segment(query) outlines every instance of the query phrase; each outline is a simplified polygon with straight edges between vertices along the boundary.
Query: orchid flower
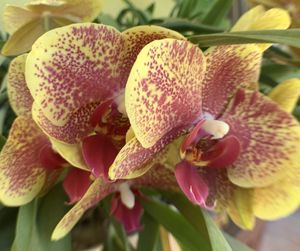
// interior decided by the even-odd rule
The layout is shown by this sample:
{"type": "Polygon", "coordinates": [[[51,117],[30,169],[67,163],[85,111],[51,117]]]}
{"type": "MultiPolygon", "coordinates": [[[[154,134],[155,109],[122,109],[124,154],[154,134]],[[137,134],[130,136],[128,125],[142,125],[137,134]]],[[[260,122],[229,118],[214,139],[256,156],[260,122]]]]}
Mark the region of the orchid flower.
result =
{"type": "Polygon", "coordinates": [[[108,195],[113,194],[111,213],[124,227],[127,232],[130,233],[140,229],[140,221],[143,211],[142,207],[138,200],[141,195],[138,190],[143,187],[155,188],[157,189],[170,191],[178,191],[178,187],[172,171],[158,164],[153,166],[152,170],[143,176],[138,178],[127,181],[126,180],[122,180],[112,183],[105,182],[102,178],[96,179],[82,198],[63,218],[56,227],[52,235],[52,240],[57,240],[63,238],[75,225],[79,220],[85,211],[94,206],[108,195]]]}
{"type": "Polygon", "coordinates": [[[260,4],[265,6],[269,8],[274,8],[274,7],[286,9],[290,14],[292,16],[293,24],[291,24],[295,27],[299,27],[300,25],[300,2],[297,0],[250,0],[250,2],[252,2],[256,4],[260,4]]]}
{"type": "Polygon", "coordinates": [[[108,169],[118,152],[124,145],[129,123],[124,106],[124,89],[129,73],[138,53],[148,43],[155,40],[169,37],[179,39],[185,39],[179,33],[163,28],[155,26],[140,26],[129,29],[121,33],[112,27],[98,24],[89,24],[76,24],[52,30],[42,36],[35,42],[26,62],[26,81],[34,101],[32,111],[33,118],[42,130],[50,137],[53,148],[71,164],[76,167],[91,171],[94,176],[108,179],[108,169]]]}
{"type": "MultiPolygon", "coordinates": [[[[143,48],[131,70],[125,89],[125,107],[135,137],[125,145],[116,158],[109,171],[110,179],[130,179],[140,176],[149,170],[150,166],[144,164],[150,162],[169,144],[179,136],[185,135],[179,148],[180,156],[173,168],[179,185],[184,193],[193,203],[210,208],[214,207],[225,208],[231,203],[232,187],[239,187],[246,190],[252,188],[268,187],[284,177],[287,171],[298,167],[300,128],[297,120],[271,100],[257,91],[257,83],[261,64],[262,52],[271,45],[261,44],[218,46],[210,48],[203,53],[198,47],[188,42],[174,39],[165,39],[152,42],[143,48]]],[[[261,6],[245,14],[232,30],[255,29],[283,29],[289,27],[290,19],[286,11],[278,9],[260,12],[261,6]],[[246,23],[252,18],[253,24],[246,23]],[[253,13],[260,14],[253,18],[253,13]]],[[[244,196],[243,201],[249,198],[244,196]]]]}
{"type": "Polygon", "coordinates": [[[12,5],[8,5],[4,11],[4,22],[6,30],[11,36],[2,49],[2,54],[9,56],[21,54],[30,50],[32,45],[36,39],[49,30],[55,28],[73,23],[93,21],[99,13],[102,7],[102,0],[31,0],[25,7],[21,7],[12,5]]]}
{"type": "MultiPolygon", "coordinates": [[[[53,150],[49,139],[39,128],[32,119],[31,114],[31,108],[33,100],[26,85],[24,73],[27,54],[18,57],[13,60],[10,65],[8,74],[7,89],[10,103],[14,111],[18,116],[12,125],[8,139],[0,154],[0,201],[7,206],[17,206],[25,204],[29,202],[39,195],[43,194],[54,185],[65,167],[71,166],[58,154],[53,150]]],[[[65,179],[64,186],[66,191],[70,198],[70,202],[73,203],[80,199],[90,185],[89,172],[77,169],[71,168],[65,179]]]]}

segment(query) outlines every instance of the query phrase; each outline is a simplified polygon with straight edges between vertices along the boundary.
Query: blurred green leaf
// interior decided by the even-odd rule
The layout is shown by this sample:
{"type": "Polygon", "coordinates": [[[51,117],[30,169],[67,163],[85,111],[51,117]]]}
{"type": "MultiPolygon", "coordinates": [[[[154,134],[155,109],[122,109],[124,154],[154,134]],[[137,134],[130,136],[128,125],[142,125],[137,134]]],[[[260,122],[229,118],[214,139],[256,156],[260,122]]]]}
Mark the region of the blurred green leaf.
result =
{"type": "Polygon", "coordinates": [[[195,0],[182,0],[177,3],[172,11],[170,16],[174,17],[175,16],[179,18],[182,18],[190,20],[197,19],[197,20],[201,20],[202,16],[209,10],[211,6],[215,1],[216,0],[201,0],[203,1],[195,0]]]}
{"type": "Polygon", "coordinates": [[[187,39],[194,43],[198,43],[202,47],[206,47],[218,45],[238,44],[259,43],[275,43],[284,44],[295,47],[300,48],[300,29],[290,29],[288,30],[262,30],[252,31],[230,32],[213,34],[203,35],[199,35],[191,36],[187,39]]]}
{"type": "Polygon", "coordinates": [[[102,14],[97,17],[97,21],[102,24],[109,25],[114,27],[119,30],[120,30],[120,28],[118,24],[114,18],[110,15],[106,14],[102,14]]]}
{"type": "Polygon", "coordinates": [[[227,233],[223,233],[228,242],[232,249],[232,251],[253,251],[253,250],[244,244],[234,238],[228,234],[227,233]]]}
{"type": "Polygon", "coordinates": [[[13,242],[15,234],[16,220],[17,220],[18,208],[14,208],[2,207],[0,209],[0,251],[6,251],[10,250],[10,248],[13,242]]]}
{"type": "Polygon", "coordinates": [[[6,142],[6,138],[4,136],[0,135],[0,151],[1,151],[6,142]]]}
{"type": "Polygon", "coordinates": [[[50,237],[53,230],[56,225],[62,217],[67,212],[67,207],[65,204],[66,198],[61,186],[55,186],[44,198],[36,199],[30,203],[21,207],[20,206],[17,222],[16,235],[13,246],[11,251],[62,251],[62,250],[66,251],[71,250],[71,238],[68,236],[61,240],[56,242],[51,241],[50,237]]]}
{"type": "Polygon", "coordinates": [[[138,242],[137,251],[154,251],[156,247],[158,241],[159,233],[159,226],[156,221],[152,220],[154,219],[146,213],[144,213],[143,220],[143,226],[144,226],[143,230],[139,233],[139,238],[138,242]]]}
{"type": "Polygon", "coordinates": [[[205,238],[184,218],[178,213],[165,204],[160,203],[156,201],[148,200],[144,199],[140,201],[142,202],[144,208],[149,215],[168,230],[178,240],[179,244],[183,246],[185,250],[194,251],[199,251],[201,247],[201,251],[207,251],[211,250],[210,248],[209,241],[205,238]]]}
{"type": "Polygon", "coordinates": [[[180,32],[184,32],[191,31],[197,33],[202,33],[206,34],[211,33],[223,32],[225,31],[214,26],[206,25],[200,23],[192,22],[186,20],[176,19],[168,19],[163,22],[157,25],[170,29],[180,32]]]}
{"type": "Polygon", "coordinates": [[[131,251],[132,249],[129,242],[125,231],[123,226],[119,223],[112,217],[111,220],[113,226],[115,230],[115,236],[118,241],[121,245],[123,248],[124,246],[124,251],[131,251]]]}
{"type": "Polygon", "coordinates": [[[210,216],[198,206],[194,205],[187,200],[182,194],[174,193],[169,193],[165,195],[177,208],[184,217],[188,220],[190,224],[194,226],[198,231],[210,244],[210,250],[215,251],[220,251],[218,250],[227,251],[232,251],[232,250],[219,228],[215,224],[212,220],[210,216]]]}
{"type": "Polygon", "coordinates": [[[233,2],[233,0],[217,0],[212,6],[211,8],[202,19],[202,23],[205,24],[217,26],[219,26],[227,16],[232,6],[233,2]]]}

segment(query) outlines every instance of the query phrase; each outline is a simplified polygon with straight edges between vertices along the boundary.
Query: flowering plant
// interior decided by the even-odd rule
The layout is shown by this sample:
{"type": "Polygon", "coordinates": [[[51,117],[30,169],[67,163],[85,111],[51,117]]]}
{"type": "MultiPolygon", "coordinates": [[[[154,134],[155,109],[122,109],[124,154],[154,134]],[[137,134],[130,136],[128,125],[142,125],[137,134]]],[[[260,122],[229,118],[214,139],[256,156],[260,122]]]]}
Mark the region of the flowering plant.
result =
{"type": "Polygon", "coordinates": [[[232,25],[229,13],[233,1],[203,1],[181,0],[175,5],[169,17],[154,18],[155,3],[143,11],[130,1],[125,1],[127,6],[114,18],[105,14],[105,5],[102,1],[34,0],[23,6],[8,5],[4,11],[5,30],[10,36],[3,35],[1,71],[3,81],[0,97],[1,141],[0,164],[0,224],[3,229],[0,236],[10,236],[1,243],[4,249],[21,250],[84,250],[92,246],[100,246],[106,250],[175,250],[173,246],[189,251],[248,250],[246,246],[219,230],[224,227],[217,219],[225,215],[227,225],[233,223],[241,229],[253,230],[257,219],[270,221],[285,217],[297,210],[300,202],[300,168],[298,159],[300,155],[300,135],[298,98],[300,94],[299,62],[294,48],[300,48],[299,29],[289,29],[297,20],[284,9],[258,5],[247,11],[232,25]],[[175,244],[169,244],[173,237],[175,244]]]}

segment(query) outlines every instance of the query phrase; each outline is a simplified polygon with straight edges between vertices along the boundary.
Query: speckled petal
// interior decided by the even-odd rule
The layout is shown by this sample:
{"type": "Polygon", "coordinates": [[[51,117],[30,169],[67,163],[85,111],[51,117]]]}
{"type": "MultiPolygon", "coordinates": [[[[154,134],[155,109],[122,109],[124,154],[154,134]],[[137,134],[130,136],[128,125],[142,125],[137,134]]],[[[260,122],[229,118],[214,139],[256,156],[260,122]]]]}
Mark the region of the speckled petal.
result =
{"type": "Polygon", "coordinates": [[[215,116],[220,115],[224,110],[230,99],[239,88],[255,89],[259,77],[262,54],[256,45],[230,45],[228,46],[222,46],[212,47],[205,51],[205,55],[207,60],[207,70],[204,81],[203,94],[203,111],[215,116]]]}
{"type": "Polygon", "coordinates": [[[269,186],[262,188],[256,188],[254,192],[254,198],[253,202],[254,212],[256,216],[262,219],[267,220],[276,220],[280,218],[285,217],[292,213],[298,209],[300,205],[300,169],[298,164],[298,167],[292,170],[290,170],[284,178],[269,186]]]}
{"type": "Polygon", "coordinates": [[[180,191],[173,170],[165,167],[164,165],[160,164],[154,164],[148,172],[141,176],[135,179],[131,180],[132,182],[132,186],[137,187],[142,187],[155,188],[160,190],[175,191],[180,191]]]}
{"type": "Polygon", "coordinates": [[[290,79],[283,82],[274,88],[268,96],[274,101],[284,110],[287,112],[291,113],[294,109],[296,105],[300,95],[300,79],[294,78],[295,79],[290,79]]]}
{"type": "Polygon", "coordinates": [[[54,230],[51,239],[54,240],[58,240],[64,237],[75,225],[79,220],[86,210],[92,207],[109,194],[117,190],[117,183],[103,183],[101,178],[95,180],[81,200],[68,212],[58,224],[54,230]]]}
{"type": "Polygon", "coordinates": [[[14,111],[18,115],[24,115],[31,112],[32,102],[33,104],[33,99],[26,84],[25,77],[25,65],[27,54],[24,54],[12,60],[10,64],[8,72],[7,85],[7,91],[10,103],[14,111]]]}
{"type": "Polygon", "coordinates": [[[138,177],[146,173],[153,165],[153,164],[158,162],[165,158],[168,150],[168,145],[172,140],[176,139],[180,131],[176,131],[167,135],[160,140],[153,146],[149,148],[144,148],[139,141],[135,137],[130,140],[120,151],[117,156],[114,162],[111,166],[109,170],[109,178],[113,180],[120,179],[130,179],[138,177]]]}
{"type": "Polygon", "coordinates": [[[299,158],[300,150],[299,146],[300,138],[300,130],[299,123],[289,114],[284,111],[275,103],[258,92],[248,91],[240,89],[231,102],[223,115],[222,120],[229,124],[231,129],[230,133],[238,137],[241,144],[241,151],[239,157],[228,170],[229,179],[238,186],[245,187],[259,187],[269,185],[283,177],[288,170],[293,168],[299,164],[299,158]]]}
{"type": "Polygon", "coordinates": [[[182,40],[186,40],[186,38],[179,33],[175,31],[158,26],[152,25],[143,25],[126,29],[122,34],[126,41],[126,46],[124,55],[123,62],[124,69],[122,70],[124,73],[124,78],[126,82],[128,76],[133,65],[138,55],[143,48],[145,46],[152,41],[167,38],[172,38],[182,40]]]}
{"type": "Polygon", "coordinates": [[[136,61],[129,76],[125,91],[125,100],[126,110],[135,134],[137,138],[143,147],[147,148],[151,147],[167,133],[172,129],[189,125],[197,119],[201,113],[201,97],[202,93],[201,82],[204,76],[205,66],[205,60],[201,51],[198,47],[188,42],[174,39],[163,39],[152,42],[143,48],[138,56],[136,61]]]}
{"type": "Polygon", "coordinates": [[[7,141],[3,149],[0,154],[0,201],[4,204],[10,206],[17,206],[25,204],[31,201],[40,191],[45,183],[46,175],[46,171],[39,162],[39,152],[45,144],[49,144],[46,137],[44,136],[30,117],[20,116],[15,121],[12,127],[7,141]]]}
{"type": "Polygon", "coordinates": [[[3,20],[5,28],[6,31],[11,34],[15,32],[19,29],[24,25],[32,21],[39,16],[37,15],[39,14],[30,11],[28,9],[12,5],[6,5],[6,6],[3,13],[3,20]]]}
{"type": "Polygon", "coordinates": [[[120,59],[124,46],[124,40],[119,32],[111,27],[99,24],[76,24],[56,29],[46,33],[37,40],[28,56],[26,66],[26,80],[37,107],[38,114],[34,118],[42,128],[53,137],[66,143],[75,143],[78,138],[86,135],[87,131],[90,126],[89,121],[91,115],[101,101],[109,100],[114,94],[118,92],[121,86],[119,69],[120,65],[120,59]],[[63,134],[55,133],[57,127],[63,129],[63,134]]]}

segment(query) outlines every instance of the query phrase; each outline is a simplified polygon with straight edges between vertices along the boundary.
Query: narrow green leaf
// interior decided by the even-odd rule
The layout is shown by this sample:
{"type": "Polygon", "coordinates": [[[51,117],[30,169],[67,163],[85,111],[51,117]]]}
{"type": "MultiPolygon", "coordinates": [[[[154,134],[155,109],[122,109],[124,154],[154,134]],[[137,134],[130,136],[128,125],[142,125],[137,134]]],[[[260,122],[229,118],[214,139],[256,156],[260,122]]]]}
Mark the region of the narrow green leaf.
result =
{"type": "Polygon", "coordinates": [[[238,44],[259,43],[275,43],[284,44],[295,47],[300,48],[300,29],[290,29],[288,30],[262,30],[252,31],[232,32],[220,33],[204,35],[199,35],[191,36],[188,38],[192,43],[198,43],[202,47],[206,47],[218,45],[238,44]]]}
{"type": "Polygon", "coordinates": [[[199,233],[189,222],[178,213],[165,204],[160,203],[156,201],[147,200],[143,199],[141,202],[144,208],[148,214],[152,217],[159,223],[165,227],[178,241],[178,242],[184,246],[186,250],[193,251],[207,251],[211,250],[209,244],[208,240],[207,240],[201,235],[199,233]]]}
{"type": "Polygon", "coordinates": [[[227,251],[233,251],[229,245],[224,237],[222,233],[212,220],[211,217],[198,206],[191,204],[183,195],[175,193],[169,193],[165,195],[177,208],[181,213],[198,231],[210,244],[210,250],[215,251],[220,251],[218,250],[227,251]]]}
{"type": "Polygon", "coordinates": [[[212,6],[211,8],[206,14],[202,20],[203,25],[204,24],[213,25],[217,26],[221,24],[224,19],[228,14],[232,6],[233,2],[233,0],[217,0],[212,6]]]}
{"type": "Polygon", "coordinates": [[[124,251],[132,251],[132,249],[129,242],[125,231],[123,226],[119,223],[113,218],[111,218],[112,224],[114,228],[116,235],[115,233],[116,238],[120,244],[124,247],[124,251]]]}
{"type": "Polygon", "coordinates": [[[6,251],[10,250],[12,244],[14,239],[15,233],[16,220],[17,218],[18,210],[17,208],[13,208],[3,207],[0,205],[0,250],[2,251],[6,251]]]}
{"type": "Polygon", "coordinates": [[[175,20],[169,19],[171,20],[167,20],[164,22],[157,25],[159,25],[166,28],[174,30],[180,32],[184,32],[191,31],[199,33],[206,33],[204,34],[213,33],[223,32],[225,31],[214,26],[207,25],[194,22],[190,22],[186,20],[174,19],[175,20]]]}
{"type": "Polygon", "coordinates": [[[54,229],[58,223],[69,209],[66,204],[67,198],[61,186],[57,185],[44,197],[40,201],[38,210],[37,215],[37,223],[36,221],[37,228],[42,245],[45,251],[59,251],[63,250],[66,251],[71,250],[71,239],[70,235],[68,235],[60,241],[55,242],[51,241],[51,236],[54,229]]]}
{"type": "Polygon", "coordinates": [[[154,219],[146,213],[145,213],[143,217],[143,224],[144,228],[143,229],[139,234],[139,238],[138,242],[137,251],[154,251],[156,247],[158,239],[159,233],[159,226],[156,221],[152,220],[154,219]]]}
{"type": "Polygon", "coordinates": [[[20,207],[17,221],[16,234],[13,246],[11,251],[31,251],[35,250],[42,251],[59,251],[63,250],[66,251],[71,250],[71,242],[70,235],[57,242],[50,241],[51,234],[55,226],[65,213],[67,208],[65,204],[66,198],[60,186],[57,186],[49,192],[45,197],[39,200],[37,199],[27,205],[20,207]]]}
{"type": "Polygon", "coordinates": [[[6,138],[4,136],[0,135],[0,151],[1,151],[6,142],[6,138]]]}
{"type": "Polygon", "coordinates": [[[234,238],[228,234],[227,233],[223,233],[228,242],[232,249],[232,251],[253,251],[253,250],[244,244],[234,238]]]}
{"type": "Polygon", "coordinates": [[[17,220],[16,234],[14,242],[11,251],[30,251],[39,246],[37,236],[38,235],[36,231],[35,224],[35,220],[37,209],[37,202],[36,200],[26,205],[19,208],[19,212],[17,220]]]}

